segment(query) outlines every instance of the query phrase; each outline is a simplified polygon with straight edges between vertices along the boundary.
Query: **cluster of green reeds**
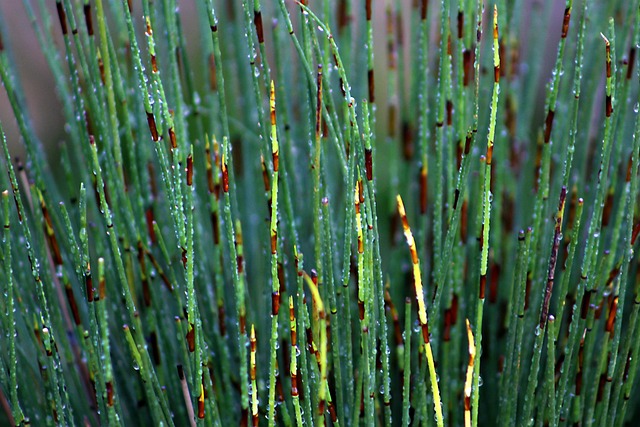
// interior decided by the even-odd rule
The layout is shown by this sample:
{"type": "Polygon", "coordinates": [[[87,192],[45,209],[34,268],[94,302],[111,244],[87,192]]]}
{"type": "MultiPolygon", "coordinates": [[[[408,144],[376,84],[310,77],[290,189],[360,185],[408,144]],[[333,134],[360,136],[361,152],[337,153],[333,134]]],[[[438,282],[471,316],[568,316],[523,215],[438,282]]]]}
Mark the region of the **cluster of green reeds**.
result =
{"type": "Polygon", "coordinates": [[[0,76],[26,149],[26,158],[13,158],[3,132],[0,221],[3,225],[1,257],[0,418],[1,425],[356,425],[617,425],[640,416],[636,377],[640,357],[640,257],[634,255],[640,230],[639,167],[640,158],[639,79],[640,8],[638,0],[566,0],[565,9],[551,1],[503,0],[408,1],[380,0],[195,0],[199,21],[182,22],[178,0],[56,0],[57,16],[48,12],[46,0],[22,1],[54,79],[65,121],[62,142],[34,132],[5,25],[0,22],[0,76]],[[197,26],[200,38],[186,40],[184,25],[197,26]],[[43,142],[52,142],[58,152],[46,154],[43,142]]]}

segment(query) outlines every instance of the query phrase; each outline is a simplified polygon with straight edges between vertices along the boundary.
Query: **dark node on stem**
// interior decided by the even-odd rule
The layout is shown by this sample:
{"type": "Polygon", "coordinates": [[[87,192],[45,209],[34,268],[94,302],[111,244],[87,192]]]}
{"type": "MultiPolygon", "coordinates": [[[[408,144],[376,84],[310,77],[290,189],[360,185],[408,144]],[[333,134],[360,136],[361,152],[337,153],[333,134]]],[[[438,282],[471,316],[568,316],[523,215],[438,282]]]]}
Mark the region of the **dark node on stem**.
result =
{"type": "Polygon", "coordinates": [[[633,71],[635,64],[636,49],[633,45],[630,49],[628,63],[626,78],[629,80],[631,79],[633,75],[633,71]]]}
{"type": "Polygon", "coordinates": [[[339,0],[337,7],[337,22],[338,32],[341,33],[348,24],[349,18],[347,15],[347,0],[339,0]]]}
{"type": "Polygon", "coordinates": [[[372,1],[370,0],[366,0],[365,6],[366,12],[366,20],[370,22],[372,17],[372,1]]]}
{"type": "Polygon", "coordinates": [[[572,8],[569,7],[565,8],[563,21],[561,37],[563,39],[567,37],[569,26],[571,14],[571,9],[572,8]]]}
{"type": "Polygon", "coordinates": [[[575,387],[575,393],[576,397],[581,395],[582,383],[582,370],[580,369],[576,372],[575,387]]]}
{"type": "Polygon", "coordinates": [[[339,85],[341,92],[341,93],[343,97],[346,97],[346,93],[344,83],[342,78],[340,76],[339,81],[339,85]]]}
{"type": "Polygon", "coordinates": [[[500,264],[493,264],[490,270],[491,278],[490,282],[490,286],[489,303],[496,303],[498,295],[498,285],[500,277],[501,269],[500,264]]]}
{"type": "Polygon", "coordinates": [[[241,414],[240,427],[247,427],[248,425],[248,418],[249,414],[248,412],[248,408],[242,408],[241,414]]]}
{"type": "Polygon", "coordinates": [[[157,366],[159,366],[161,362],[159,349],[157,335],[156,331],[151,331],[150,333],[150,337],[149,339],[151,347],[151,351],[154,363],[157,366]]]}
{"type": "Polygon", "coordinates": [[[549,144],[551,132],[552,131],[555,112],[554,110],[550,109],[549,109],[545,120],[544,137],[544,142],[549,144]]]}
{"type": "Polygon", "coordinates": [[[93,24],[92,19],[91,10],[91,6],[88,2],[87,4],[85,4],[83,8],[84,12],[85,22],[87,30],[89,36],[93,36],[94,34],[93,24]]]}
{"type": "Polygon", "coordinates": [[[606,373],[602,373],[599,379],[599,383],[597,393],[597,402],[602,402],[602,400],[604,393],[604,387],[606,383],[607,378],[606,373]]]}
{"type": "Polygon", "coordinates": [[[452,124],[453,102],[449,99],[447,99],[446,102],[446,118],[447,126],[451,126],[452,124]]]}
{"type": "Polygon", "coordinates": [[[151,206],[145,211],[145,215],[147,227],[147,231],[153,245],[157,242],[155,232],[153,225],[154,219],[153,206],[151,206]]]}
{"type": "Polygon", "coordinates": [[[474,52],[466,48],[463,52],[463,69],[464,73],[463,78],[463,86],[466,87],[468,86],[473,77],[473,60],[474,52]]]}
{"type": "Polygon", "coordinates": [[[294,397],[298,397],[299,393],[298,391],[298,387],[297,375],[296,373],[291,373],[291,396],[294,397]]]}
{"type": "Polygon", "coordinates": [[[371,67],[371,69],[369,69],[367,73],[368,85],[368,95],[370,103],[375,103],[375,86],[374,71],[371,67]]]}
{"type": "Polygon", "coordinates": [[[228,193],[229,191],[229,181],[228,170],[226,162],[222,162],[222,177],[223,189],[224,193],[228,193]]]}
{"type": "Polygon", "coordinates": [[[211,219],[213,234],[213,241],[215,245],[218,245],[220,241],[219,220],[218,216],[218,212],[215,211],[210,214],[211,219]]]}
{"type": "Polygon", "coordinates": [[[487,149],[486,160],[486,164],[487,166],[491,166],[492,162],[493,150],[493,141],[489,141],[489,143],[487,149]]]}
{"type": "MultiPolygon", "coordinates": [[[[612,299],[612,300],[609,306],[609,314],[606,323],[605,327],[605,331],[610,333],[613,332],[613,329],[615,321],[617,309],[618,302],[618,298],[617,296],[612,299]]],[[[609,337],[612,338],[612,336],[609,337]]]]}
{"type": "MultiPolygon", "coordinates": [[[[330,415],[331,420],[334,425],[335,425],[338,420],[337,418],[337,414],[335,409],[335,405],[331,402],[329,402],[328,407],[330,415]]],[[[388,402],[385,402],[385,406],[387,403],[388,402]]]]}
{"type": "Polygon", "coordinates": [[[243,274],[244,266],[244,260],[243,255],[238,254],[236,257],[237,267],[238,274],[243,274]]]}
{"type": "Polygon", "coordinates": [[[187,166],[186,170],[187,174],[187,184],[188,186],[192,186],[193,182],[193,158],[191,154],[189,154],[187,158],[187,166]]]}
{"type": "Polygon", "coordinates": [[[93,302],[94,300],[94,292],[92,280],[92,276],[90,271],[88,271],[85,275],[85,285],[87,297],[87,301],[89,302],[93,302]]]}
{"type": "Polygon", "coordinates": [[[245,335],[246,333],[246,316],[243,314],[241,314],[239,318],[239,327],[241,335],[245,335]]]}
{"type": "Polygon", "coordinates": [[[405,120],[402,123],[401,127],[403,146],[403,151],[404,159],[407,161],[412,160],[414,152],[413,139],[413,133],[409,122],[405,120]]]}
{"type": "Polygon", "coordinates": [[[606,98],[606,108],[605,110],[606,116],[608,119],[611,115],[613,111],[612,102],[612,97],[611,95],[607,95],[606,98]]]}
{"type": "Polygon", "coordinates": [[[458,39],[463,39],[464,37],[464,13],[462,10],[458,10],[457,17],[457,28],[458,30],[457,35],[458,39]]]}
{"type": "Polygon", "coordinates": [[[323,399],[321,399],[318,404],[318,415],[323,418],[324,418],[325,406],[325,400],[323,399]]]}
{"type": "Polygon", "coordinates": [[[590,299],[593,292],[592,290],[587,290],[583,296],[583,297],[581,305],[581,310],[580,314],[582,319],[585,320],[587,316],[588,310],[590,306],[590,299]]]}
{"type": "Polygon", "coordinates": [[[151,291],[149,286],[149,282],[145,276],[142,280],[142,284],[143,300],[144,304],[147,308],[151,306],[151,291]]]}
{"type": "Polygon", "coordinates": [[[147,120],[149,128],[151,133],[152,139],[155,142],[159,141],[159,137],[158,133],[154,116],[152,112],[146,112],[147,120]]]}
{"type": "Polygon", "coordinates": [[[272,292],[271,298],[272,302],[272,314],[273,316],[277,316],[279,312],[280,304],[280,296],[279,292],[275,291],[277,292],[272,292]]]}
{"type": "Polygon", "coordinates": [[[261,12],[260,10],[254,10],[254,23],[256,30],[258,41],[260,44],[264,44],[263,24],[261,12]]]}
{"type": "Polygon", "coordinates": [[[66,13],[62,4],[61,1],[57,1],[56,4],[57,11],[61,27],[62,33],[64,36],[68,36],[68,31],[66,13]]]}
{"type": "Polygon", "coordinates": [[[525,290],[525,298],[524,311],[528,310],[530,301],[531,282],[531,278],[529,274],[526,279],[525,290]]]}
{"type": "Polygon", "coordinates": [[[152,54],[150,55],[151,57],[152,73],[157,74],[158,72],[157,59],[155,54],[152,54]]]}
{"type": "Polygon", "coordinates": [[[420,11],[420,16],[421,20],[425,21],[427,16],[428,2],[428,0],[421,0],[420,11]]]}
{"type": "Polygon", "coordinates": [[[4,42],[2,36],[2,34],[0,34],[0,52],[4,51],[4,42]]]}
{"type": "Polygon", "coordinates": [[[514,219],[513,212],[515,212],[515,204],[512,196],[505,189],[503,192],[503,206],[501,214],[501,218],[503,226],[503,230],[509,234],[513,228],[513,221],[514,219]]]}
{"type": "Polygon", "coordinates": [[[177,148],[177,144],[176,137],[173,127],[170,127],[168,130],[169,135],[170,139],[171,147],[172,149],[176,149],[177,148]]]}
{"type": "Polygon", "coordinates": [[[187,252],[186,248],[182,248],[181,253],[181,260],[184,268],[186,269],[187,267],[188,258],[187,256],[187,252]]]}
{"type": "Polygon", "coordinates": [[[204,396],[201,395],[198,399],[198,413],[197,415],[199,419],[204,419],[205,415],[205,401],[204,396]]]}
{"type": "Polygon", "coordinates": [[[499,83],[500,79],[501,72],[501,68],[500,65],[496,65],[495,67],[494,65],[494,83],[497,84],[499,83]]]}
{"type": "Polygon", "coordinates": [[[465,156],[469,154],[473,136],[473,133],[469,132],[468,132],[466,136],[465,143],[464,152],[465,156]]]}
{"type": "Polygon", "coordinates": [[[111,408],[114,404],[114,400],[113,385],[111,381],[107,381],[105,385],[106,386],[107,400],[107,406],[111,408]]]}
{"type": "MultiPolygon", "coordinates": [[[[276,390],[277,398],[280,403],[284,402],[284,396],[283,387],[281,379],[279,372],[277,369],[276,374],[276,390]]],[[[276,367],[278,366],[276,361],[276,367]]]]}
{"type": "Polygon", "coordinates": [[[446,309],[444,315],[444,324],[443,341],[445,342],[449,342],[450,340],[450,331],[452,323],[451,320],[451,311],[450,309],[446,309]]]}
{"type": "Polygon", "coordinates": [[[632,166],[633,164],[632,159],[632,155],[630,154],[628,161],[626,176],[626,182],[629,183],[633,174],[633,170],[632,166]]]}
{"type": "Polygon", "coordinates": [[[362,321],[364,320],[365,309],[364,305],[364,301],[360,300],[358,302],[359,316],[359,320],[362,321]]]}
{"type": "Polygon", "coordinates": [[[132,13],[132,0],[127,0],[127,4],[129,12],[130,13],[132,13]]]}
{"type": "Polygon", "coordinates": [[[65,286],[65,290],[68,302],[73,315],[74,321],[77,327],[81,324],[81,320],[76,300],[72,289],[70,285],[65,286]]]}
{"type": "Polygon", "coordinates": [[[305,330],[306,340],[307,338],[307,344],[308,350],[310,354],[315,355],[315,353],[313,345],[313,341],[312,332],[311,328],[307,327],[305,330]]]}
{"type": "Polygon", "coordinates": [[[224,305],[221,300],[218,305],[218,312],[219,330],[222,337],[226,337],[226,331],[225,310],[224,305]]]}
{"type": "Polygon", "coordinates": [[[186,339],[187,341],[189,352],[194,352],[195,350],[195,330],[194,325],[190,322],[188,331],[186,335],[186,339]]]}
{"type": "Polygon", "coordinates": [[[372,161],[372,150],[371,148],[367,148],[366,150],[365,148],[365,162],[366,176],[368,181],[372,180],[373,173],[372,166],[373,159],[372,161]]]}
{"type": "Polygon", "coordinates": [[[467,239],[467,235],[468,213],[468,204],[467,200],[464,200],[461,208],[460,231],[460,237],[462,242],[465,243],[467,239]]]}
{"type": "Polygon", "coordinates": [[[427,323],[425,323],[421,325],[421,327],[423,340],[425,344],[429,344],[430,342],[430,337],[429,328],[427,323]]]}
{"type": "Polygon", "coordinates": [[[480,276],[479,296],[479,298],[483,300],[485,299],[486,279],[486,274],[484,274],[480,276]]]}
{"type": "Polygon", "coordinates": [[[457,204],[459,199],[460,194],[460,190],[456,188],[454,191],[454,201],[453,208],[454,210],[457,208],[457,204]]]}

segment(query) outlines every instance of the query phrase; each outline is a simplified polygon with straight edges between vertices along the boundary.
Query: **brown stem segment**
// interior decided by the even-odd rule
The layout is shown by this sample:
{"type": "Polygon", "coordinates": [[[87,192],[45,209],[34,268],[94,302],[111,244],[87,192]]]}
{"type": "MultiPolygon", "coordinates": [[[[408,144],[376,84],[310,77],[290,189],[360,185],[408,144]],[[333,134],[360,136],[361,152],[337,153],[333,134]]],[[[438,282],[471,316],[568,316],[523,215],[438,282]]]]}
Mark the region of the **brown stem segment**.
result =
{"type": "Polygon", "coordinates": [[[84,11],[85,23],[89,37],[94,35],[94,33],[91,10],[91,5],[88,3],[84,5],[83,10],[84,11]]]}
{"type": "Polygon", "coordinates": [[[61,27],[62,33],[64,36],[68,36],[68,31],[66,13],[62,4],[60,1],[57,1],[56,4],[57,11],[61,27]]]}

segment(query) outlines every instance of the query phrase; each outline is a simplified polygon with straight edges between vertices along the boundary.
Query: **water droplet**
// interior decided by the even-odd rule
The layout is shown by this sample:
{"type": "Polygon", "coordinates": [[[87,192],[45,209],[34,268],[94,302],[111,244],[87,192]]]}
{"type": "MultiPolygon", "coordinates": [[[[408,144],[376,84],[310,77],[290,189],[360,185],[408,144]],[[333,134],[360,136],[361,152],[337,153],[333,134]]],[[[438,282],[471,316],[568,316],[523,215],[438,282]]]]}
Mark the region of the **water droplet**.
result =
{"type": "Polygon", "coordinates": [[[414,322],[413,331],[413,332],[417,333],[420,332],[420,324],[418,321],[414,322]]]}

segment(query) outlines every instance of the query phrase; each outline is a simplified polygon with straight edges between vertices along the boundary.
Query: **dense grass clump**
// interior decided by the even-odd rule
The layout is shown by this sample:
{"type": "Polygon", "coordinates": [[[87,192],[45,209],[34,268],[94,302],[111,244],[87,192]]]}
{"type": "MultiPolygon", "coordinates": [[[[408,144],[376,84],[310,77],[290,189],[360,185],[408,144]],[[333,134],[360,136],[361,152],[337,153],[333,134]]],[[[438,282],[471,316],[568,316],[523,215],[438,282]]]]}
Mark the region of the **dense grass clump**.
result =
{"type": "Polygon", "coordinates": [[[0,176],[2,239],[1,259],[0,424],[5,425],[381,425],[616,425],[640,418],[636,378],[640,356],[640,258],[635,253],[640,226],[639,170],[640,156],[639,76],[640,8],[638,1],[567,1],[559,16],[552,2],[459,0],[438,2],[389,0],[255,1],[196,0],[198,22],[182,22],[176,0],[56,0],[57,16],[49,14],[44,0],[22,0],[57,87],[65,135],[57,142],[35,133],[14,60],[12,37],[0,23],[0,75],[26,150],[26,158],[13,158],[4,134],[0,176]],[[187,38],[183,25],[196,25],[201,38],[187,38]],[[45,153],[44,142],[60,147],[57,153],[45,153]]]}

